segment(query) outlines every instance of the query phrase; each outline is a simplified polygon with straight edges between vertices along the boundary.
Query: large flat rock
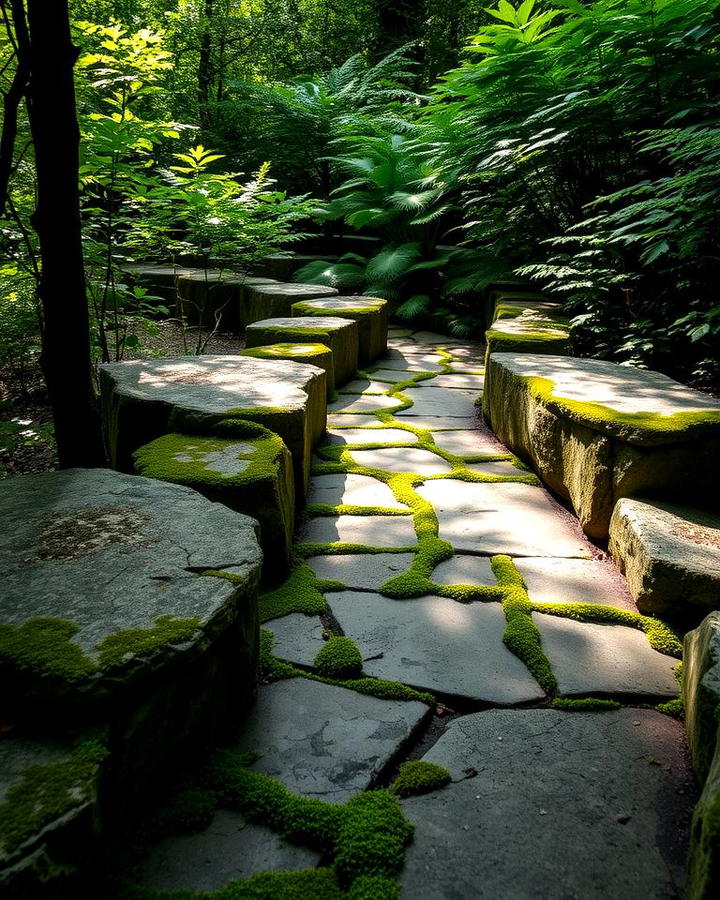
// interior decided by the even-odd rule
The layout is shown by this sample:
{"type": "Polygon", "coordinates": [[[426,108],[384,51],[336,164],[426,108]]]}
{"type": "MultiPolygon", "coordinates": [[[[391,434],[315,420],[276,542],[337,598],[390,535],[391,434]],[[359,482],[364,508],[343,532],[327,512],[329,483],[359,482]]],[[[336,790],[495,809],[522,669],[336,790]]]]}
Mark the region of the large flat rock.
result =
{"type": "Polygon", "coordinates": [[[433,436],[435,444],[444,450],[457,456],[464,457],[482,455],[492,455],[507,454],[507,450],[488,429],[475,428],[473,429],[442,432],[433,436]]]}
{"type": "Polygon", "coordinates": [[[707,611],[720,607],[720,515],[665,503],[622,498],[617,504],[610,523],[610,552],[627,579],[630,590],[639,608],[644,612],[655,614],[669,614],[681,619],[697,622],[707,611]]]}
{"type": "Polygon", "coordinates": [[[406,684],[440,694],[489,704],[512,705],[544,699],[544,693],[521,662],[501,642],[506,623],[501,605],[496,603],[461,604],[451,599],[433,596],[407,601],[397,601],[375,594],[346,591],[327,595],[328,604],[347,635],[354,639],[366,661],[364,668],[369,675],[406,684]]]}
{"type": "Polygon", "coordinates": [[[396,500],[390,488],[385,484],[375,478],[363,475],[338,473],[316,476],[312,479],[308,499],[309,504],[350,505],[363,507],[378,507],[409,512],[409,508],[396,500]]]}
{"type": "Polygon", "coordinates": [[[557,679],[559,693],[564,696],[605,695],[621,698],[638,698],[644,701],[676,697],[679,689],[674,672],[678,661],[653,649],[642,631],[624,626],[586,623],[533,612],[533,618],[540,632],[543,647],[557,679]]]}
{"type": "Polygon", "coordinates": [[[328,429],[327,443],[348,445],[357,444],[376,444],[380,445],[391,443],[417,443],[418,437],[413,432],[398,428],[343,428],[333,427],[328,429]]]}
{"type": "Polygon", "coordinates": [[[381,448],[377,449],[357,450],[349,451],[351,458],[359,465],[382,469],[389,472],[400,473],[408,472],[429,475],[449,473],[452,468],[448,462],[441,457],[427,450],[419,448],[381,448]]]}
{"type": "Polygon", "coordinates": [[[462,389],[452,390],[427,386],[407,388],[405,393],[413,402],[413,406],[398,413],[398,417],[431,416],[438,416],[444,418],[471,417],[479,411],[475,401],[479,398],[479,392],[462,389]]]}
{"type": "Polygon", "coordinates": [[[623,578],[610,561],[545,557],[541,558],[517,558],[514,562],[524,579],[531,601],[538,603],[570,604],[587,603],[636,610],[623,578]]]}
{"type": "Polygon", "coordinates": [[[258,752],[260,756],[254,768],[281,781],[294,793],[335,803],[343,803],[356,793],[365,789],[421,724],[429,710],[423,703],[380,700],[345,689],[298,678],[272,683],[261,688],[256,706],[246,722],[238,746],[240,750],[258,752]]]}
{"type": "Polygon", "coordinates": [[[417,488],[418,493],[435,507],[440,525],[440,537],[451,542],[457,551],[486,555],[505,554],[512,556],[538,556],[587,558],[591,555],[587,544],[568,516],[562,515],[542,488],[519,483],[494,483],[478,484],[439,478],[417,488]]]}
{"type": "Polygon", "coordinates": [[[596,714],[567,713],[541,709],[516,711],[492,710],[457,719],[423,759],[447,767],[454,782],[435,793],[406,800],[402,808],[416,827],[415,839],[408,851],[402,881],[403,897],[445,900],[480,897],[490,900],[571,900],[604,900],[608,897],[672,900],[681,894],[684,858],[682,828],[694,795],[684,756],[682,725],[654,711],[632,709],[596,714]]]}
{"type": "Polygon", "coordinates": [[[100,370],[103,411],[113,464],[124,470],[131,468],[131,455],[137,448],[170,431],[183,431],[187,423],[211,430],[214,423],[223,418],[242,418],[263,424],[282,437],[293,457],[299,492],[303,497],[309,475],[311,449],[324,433],[326,410],[326,375],[320,368],[287,360],[271,360],[240,356],[210,355],[156,360],[136,360],[104,365],[100,370]]]}
{"type": "Polygon", "coordinates": [[[407,516],[359,515],[342,515],[314,518],[301,528],[298,537],[301,542],[334,543],[338,542],[358,544],[374,547],[410,547],[416,544],[417,540],[412,517],[407,516]]]}
{"type": "Polygon", "coordinates": [[[336,554],[310,557],[307,562],[319,579],[341,582],[349,588],[360,590],[376,590],[393,577],[407,570],[415,558],[414,554],[404,553],[362,553],[358,554],[336,554]]]}

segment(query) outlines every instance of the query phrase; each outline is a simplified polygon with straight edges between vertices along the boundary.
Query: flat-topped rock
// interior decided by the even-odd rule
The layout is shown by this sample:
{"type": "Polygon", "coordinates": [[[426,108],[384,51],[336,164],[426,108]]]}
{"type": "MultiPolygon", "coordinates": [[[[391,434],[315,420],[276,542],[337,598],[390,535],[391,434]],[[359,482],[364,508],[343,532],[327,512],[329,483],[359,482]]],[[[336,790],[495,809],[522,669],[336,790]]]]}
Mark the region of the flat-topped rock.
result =
{"type": "Polygon", "coordinates": [[[426,385],[408,388],[404,391],[405,395],[411,399],[413,403],[412,407],[397,412],[397,418],[437,416],[444,419],[472,417],[480,413],[476,403],[479,397],[479,392],[472,390],[460,389],[449,391],[445,389],[432,387],[432,382],[428,381],[426,385]]]}
{"type": "Polygon", "coordinates": [[[624,580],[611,562],[592,559],[542,558],[518,558],[514,561],[525,582],[530,600],[536,603],[571,604],[583,603],[612,606],[636,611],[624,580]]]}
{"type": "Polygon", "coordinates": [[[720,608],[720,515],[666,503],[622,498],[616,506],[610,524],[610,552],[626,578],[631,592],[639,608],[646,613],[669,614],[677,618],[697,622],[708,610],[720,608]]]}
{"type": "Polygon", "coordinates": [[[269,318],[291,316],[293,304],[302,300],[320,299],[339,295],[335,288],[324,285],[300,284],[279,282],[267,284],[262,283],[249,285],[243,293],[243,318],[246,325],[269,318]]]}
{"type": "Polygon", "coordinates": [[[337,298],[306,300],[294,304],[292,312],[294,316],[337,316],[356,321],[358,326],[359,350],[359,364],[362,368],[386,353],[388,346],[388,332],[389,310],[387,301],[383,299],[363,296],[343,296],[337,298]]]}
{"type": "Polygon", "coordinates": [[[248,326],[246,333],[247,346],[250,348],[274,343],[291,341],[298,342],[320,342],[329,347],[333,353],[334,385],[342,385],[353,377],[358,367],[358,324],[353,320],[330,316],[308,316],[295,318],[285,317],[266,318],[255,322],[248,326]]]}
{"type": "Polygon", "coordinates": [[[324,372],[316,367],[285,360],[269,360],[238,356],[213,355],[156,360],[139,360],[103,365],[99,371],[104,418],[111,459],[114,465],[123,470],[131,469],[133,452],[151,440],[171,431],[212,431],[214,424],[225,419],[245,419],[262,424],[281,436],[293,457],[298,494],[303,498],[307,485],[312,447],[324,433],[327,395],[324,372]]]}
{"type": "Polygon", "coordinates": [[[383,481],[365,475],[338,473],[315,476],[312,481],[308,498],[309,504],[327,504],[333,506],[347,505],[364,507],[378,507],[409,512],[409,508],[396,500],[390,488],[383,481]]]}
{"type": "Polygon", "coordinates": [[[356,464],[381,469],[385,471],[397,473],[409,472],[430,475],[447,473],[451,471],[451,466],[447,461],[438,455],[422,448],[379,448],[363,450],[348,450],[349,454],[356,464]]]}
{"type": "Polygon", "coordinates": [[[489,355],[497,352],[524,353],[543,353],[559,355],[567,355],[570,350],[570,330],[568,325],[546,312],[542,314],[534,310],[523,310],[517,316],[510,318],[502,318],[495,321],[485,334],[487,349],[486,366],[489,355]]]}
{"type": "Polygon", "coordinates": [[[401,548],[414,546],[417,540],[412,517],[402,516],[360,515],[341,515],[335,516],[313,518],[302,527],[298,537],[301,542],[335,543],[339,542],[379,547],[396,547],[401,548]]]}
{"type": "Polygon", "coordinates": [[[259,699],[244,727],[238,746],[240,750],[260,753],[260,757],[253,768],[282,781],[291,792],[333,803],[342,803],[358,792],[366,789],[430,713],[423,703],[381,700],[345,689],[298,678],[261,686],[259,699]]]}
{"type": "Polygon", "coordinates": [[[192,324],[198,324],[211,329],[218,325],[223,328],[237,330],[246,325],[242,307],[246,289],[252,285],[265,284],[275,284],[272,279],[259,278],[242,273],[219,270],[199,270],[180,273],[176,279],[179,312],[192,324]]]}
{"type": "Polygon", "coordinates": [[[365,661],[363,670],[371,676],[405,683],[417,688],[448,696],[501,705],[513,705],[544,699],[544,693],[520,660],[507,649],[501,640],[506,623],[500,603],[462,604],[448,598],[433,596],[400,602],[377,594],[346,591],[326,594],[329,606],[346,634],[356,642],[365,661]]]}
{"type": "Polygon", "coordinates": [[[286,342],[269,345],[244,349],[240,351],[240,355],[263,359],[286,359],[301,363],[312,365],[322,369],[326,374],[327,391],[329,400],[334,394],[335,387],[332,349],[321,343],[310,343],[286,342]]]}
{"type": "Polygon", "coordinates": [[[321,619],[317,616],[310,616],[303,614],[292,614],[269,621],[264,627],[273,632],[273,652],[274,656],[300,666],[313,669],[317,654],[325,643],[324,635],[325,627],[321,619]]]}
{"type": "Polygon", "coordinates": [[[483,409],[499,438],[517,454],[532,461],[541,477],[554,490],[571,501],[585,531],[594,538],[606,538],[613,509],[620,498],[652,494],[670,500],[678,496],[684,504],[711,504],[720,494],[720,471],[716,465],[720,449],[720,402],[660,374],[598,360],[565,358],[556,356],[493,353],[488,366],[483,409]]]}
{"type": "Polygon", "coordinates": [[[339,582],[350,588],[366,590],[378,590],[382,585],[393,577],[406,571],[415,558],[413,553],[358,553],[356,554],[334,554],[323,556],[315,556],[308,558],[307,563],[314,572],[318,579],[339,582]]]}
{"type": "Polygon", "coordinates": [[[599,713],[568,713],[545,709],[515,711],[491,710],[456,719],[422,759],[445,767],[451,773],[452,783],[435,792],[403,801],[403,810],[416,827],[414,842],[409,846],[402,881],[403,897],[442,900],[476,897],[511,900],[603,899],[607,897],[669,899],[682,894],[684,855],[683,826],[694,799],[691,777],[684,758],[682,724],[653,710],[631,709],[599,713]]]}

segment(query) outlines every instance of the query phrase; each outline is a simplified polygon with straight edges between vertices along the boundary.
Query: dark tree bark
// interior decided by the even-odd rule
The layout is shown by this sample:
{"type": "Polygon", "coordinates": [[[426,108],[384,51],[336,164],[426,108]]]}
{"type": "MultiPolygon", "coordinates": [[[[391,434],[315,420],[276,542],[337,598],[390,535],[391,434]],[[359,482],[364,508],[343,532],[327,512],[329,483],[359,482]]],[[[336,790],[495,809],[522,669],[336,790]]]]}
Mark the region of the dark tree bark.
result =
{"type": "Polygon", "coordinates": [[[76,110],[73,70],[78,51],[72,44],[67,0],[27,0],[27,20],[29,39],[29,78],[27,88],[28,111],[37,173],[37,205],[31,223],[39,238],[42,267],[39,291],[43,317],[42,351],[41,358],[53,412],[59,460],[61,467],[103,465],[105,458],[100,420],[92,379],[89,321],[82,244],[78,178],[80,137],[76,110]]]}
{"type": "Polygon", "coordinates": [[[197,92],[198,102],[198,112],[200,123],[204,130],[210,127],[210,101],[213,79],[213,28],[214,4],[213,0],[205,0],[199,45],[198,78],[197,92]]]}
{"type": "Polygon", "coordinates": [[[378,29],[376,41],[376,47],[379,53],[383,55],[420,37],[423,33],[426,11],[425,0],[377,0],[378,29]]]}

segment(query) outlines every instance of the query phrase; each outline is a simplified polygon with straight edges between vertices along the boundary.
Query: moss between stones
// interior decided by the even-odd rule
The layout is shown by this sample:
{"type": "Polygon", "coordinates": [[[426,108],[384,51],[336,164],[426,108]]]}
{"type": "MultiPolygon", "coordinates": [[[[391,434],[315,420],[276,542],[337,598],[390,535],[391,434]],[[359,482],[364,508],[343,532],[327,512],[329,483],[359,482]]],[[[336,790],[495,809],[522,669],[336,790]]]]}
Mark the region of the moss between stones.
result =
{"type": "Polygon", "coordinates": [[[92,800],[95,794],[95,778],[98,768],[107,755],[107,748],[99,738],[87,737],[78,741],[66,759],[45,765],[33,765],[24,770],[20,781],[10,786],[0,804],[0,843],[6,853],[11,853],[47,826],[72,810],[92,800]]]}
{"type": "Polygon", "coordinates": [[[622,704],[616,701],[597,698],[555,698],[551,704],[552,708],[564,711],[587,712],[594,712],[609,711],[621,708],[622,704]]]}
{"type": "Polygon", "coordinates": [[[400,797],[405,798],[415,795],[425,794],[436,790],[451,782],[451,775],[444,767],[422,760],[405,762],[399,768],[398,774],[391,786],[390,791],[400,797]]]}
{"type": "Polygon", "coordinates": [[[343,636],[334,636],[328,640],[316,655],[314,663],[319,675],[327,678],[340,679],[349,679],[361,675],[363,664],[363,658],[356,644],[351,638],[343,636]]]}
{"type": "MultiPolygon", "coordinates": [[[[310,567],[303,563],[293,570],[285,583],[277,589],[261,595],[259,601],[260,622],[265,622],[293,613],[303,613],[309,615],[317,615],[327,611],[327,605],[320,588],[332,590],[339,586],[332,582],[325,583],[318,580],[310,567]]],[[[339,584],[340,590],[345,586],[339,584]]]]}
{"type": "Polygon", "coordinates": [[[683,699],[681,697],[657,705],[655,708],[660,712],[680,720],[684,719],[685,708],[683,699]]]}
{"type": "Polygon", "coordinates": [[[408,516],[412,515],[412,510],[401,510],[393,508],[378,507],[374,506],[360,506],[347,504],[343,504],[334,506],[330,504],[310,504],[305,508],[304,515],[306,519],[317,517],[330,517],[340,515],[346,515],[365,516],[369,515],[378,516],[408,516]]]}

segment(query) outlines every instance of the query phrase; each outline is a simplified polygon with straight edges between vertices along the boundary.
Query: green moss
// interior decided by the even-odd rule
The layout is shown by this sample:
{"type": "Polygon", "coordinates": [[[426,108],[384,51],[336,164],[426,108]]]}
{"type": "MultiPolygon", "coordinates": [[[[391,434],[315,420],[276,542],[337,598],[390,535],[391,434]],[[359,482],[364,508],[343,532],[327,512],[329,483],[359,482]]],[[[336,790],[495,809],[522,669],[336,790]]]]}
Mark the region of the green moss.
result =
{"type": "Polygon", "coordinates": [[[551,708],[565,711],[588,712],[597,712],[608,711],[621,708],[621,704],[617,701],[595,698],[555,698],[551,704],[551,708]]]}
{"type": "Polygon", "coordinates": [[[404,817],[398,801],[385,791],[371,791],[352,798],[345,807],[336,844],[335,864],[342,884],[350,884],[357,878],[373,874],[391,876],[396,875],[403,866],[406,847],[413,837],[414,828],[404,817]]]}
{"type": "Polygon", "coordinates": [[[72,681],[83,679],[93,674],[97,666],[72,639],[79,632],[79,626],[73,622],[58,618],[40,617],[28,620],[20,625],[0,623],[0,662],[10,665],[20,671],[72,681]]]}
{"type": "Polygon", "coordinates": [[[286,582],[278,588],[262,595],[259,600],[260,622],[266,622],[293,613],[303,613],[309,615],[321,614],[327,610],[327,605],[324,597],[319,588],[319,582],[311,568],[307,564],[302,564],[292,572],[286,582]]]}
{"type": "Polygon", "coordinates": [[[136,832],[137,846],[141,850],[149,843],[170,835],[181,835],[197,833],[210,825],[217,809],[217,801],[215,795],[206,789],[194,786],[180,791],[168,803],[147,818],[136,832]]]}
{"type": "MultiPolygon", "coordinates": [[[[360,303],[355,307],[340,306],[334,310],[330,307],[319,308],[313,305],[313,301],[300,301],[292,305],[293,316],[328,316],[337,315],[341,317],[354,315],[363,316],[380,312],[387,303],[383,300],[369,300],[366,304],[360,303]]],[[[328,297],[327,301],[332,302],[333,297],[328,297]]]]}
{"type": "Polygon", "coordinates": [[[95,738],[86,738],[79,741],[65,759],[53,763],[30,766],[22,772],[20,780],[10,786],[0,804],[0,841],[6,853],[11,853],[51,823],[94,798],[98,768],[107,755],[105,744],[95,738]]]}
{"type": "Polygon", "coordinates": [[[336,636],[329,639],[315,656],[314,664],[319,674],[323,677],[337,679],[348,679],[361,674],[363,663],[362,655],[354,642],[350,637],[336,636]]]}
{"type": "Polygon", "coordinates": [[[349,900],[400,900],[401,895],[400,888],[394,878],[384,875],[363,875],[356,878],[344,896],[349,900]]]}
{"type": "Polygon", "coordinates": [[[183,644],[194,637],[201,625],[201,619],[197,617],[182,619],[169,615],[164,615],[157,618],[154,626],[147,628],[134,628],[108,635],[97,647],[101,668],[107,670],[120,666],[130,658],[136,658],[151,655],[162,647],[183,644]]]}
{"type": "Polygon", "coordinates": [[[241,350],[239,354],[256,358],[301,359],[306,361],[308,357],[318,357],[325,356],[333,351],[323,343],[313,343],[301,342],[299,343],[280,343],[241,350]]]}
{"type": "Polygon", "coordinates": [[[379,516],[407,516],[412,515],[411,511],[400,510],[392,508],[349,505],[344,504],[335,506],[328,504],[309,504],[305,510],[305,517],[309,519],[315,517],[331,517],[339,515],[351,515],[364,516],[368,515],[379,516]]]}
{"type": "Polygon", "coordinates": [[[398,774],[390,788],[391,792],[402,798],[428,793],[436,790],[451,782],[451,775],[443,766],[420,760],[404,762],[399,768],[398,774]]]}
{"type": "Polygon", "coordinates": [[[655,708],[660,712],[678,719],[683,720],[685,711],[684,702],[682,698],[677,698],[660,704],[658,704],[655,708]]]}

